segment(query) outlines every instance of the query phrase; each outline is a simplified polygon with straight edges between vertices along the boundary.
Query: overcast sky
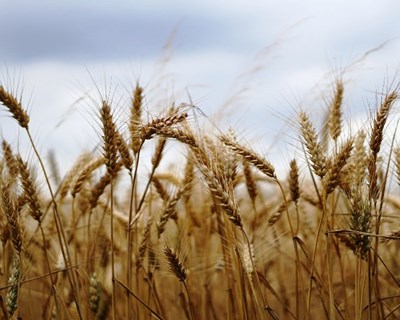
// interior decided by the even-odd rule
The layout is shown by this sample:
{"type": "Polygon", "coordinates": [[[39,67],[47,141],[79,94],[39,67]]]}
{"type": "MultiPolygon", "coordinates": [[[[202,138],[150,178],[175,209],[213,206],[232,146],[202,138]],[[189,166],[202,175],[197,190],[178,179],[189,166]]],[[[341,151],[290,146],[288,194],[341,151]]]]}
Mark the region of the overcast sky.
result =
{"type": "MultiPolygon", "coordinates": [[[[342,75],[346,84],[346,109],[356,123],[359,112],[369,109],[367,99],[373,99],[376,91],[381,89],[386,78],[394,79],[400,60],[400,19],[398,0],[371,1],[300,1],[296,0],[270,1],[90,1],[86,0],[30,1],[12,1],[0,0],[0,82],[20,93],[23,88],[23,100],[32,118],[32,129],[42,151],[54,148],[58,157],[69,164],[81,150],[91,148],[95,139],[95,104],[86,100],[74,103],[88,93],[96,97],[95,85],[99,86],[103,94],[110,86],[112,91],[128,95],[137,80],[144,86],[149,110],[160,108],[160,101],[189,102],[189,94],[195,103],[210,117],[222,109],[228,114],[217,124],[224,128],[231,124],[246,141],[255,142],[255,147],[277,160],[283,152],[286,163],[293,155],[274,139],[294,144],[294,134],[287,134],[287,118],[292,118],[300,107],[321,115],[321,96],[328,93],[335,75],[342,75]],[[372,49],[382,46],[378,51],[372,49]]],[[[0,130],[5,138],[15,144],[20,140],[14,124],[9,123],[7,113],[1,111],[0,130]]],[[[125,100],[119,101],[120,108],[125,100]]]]}

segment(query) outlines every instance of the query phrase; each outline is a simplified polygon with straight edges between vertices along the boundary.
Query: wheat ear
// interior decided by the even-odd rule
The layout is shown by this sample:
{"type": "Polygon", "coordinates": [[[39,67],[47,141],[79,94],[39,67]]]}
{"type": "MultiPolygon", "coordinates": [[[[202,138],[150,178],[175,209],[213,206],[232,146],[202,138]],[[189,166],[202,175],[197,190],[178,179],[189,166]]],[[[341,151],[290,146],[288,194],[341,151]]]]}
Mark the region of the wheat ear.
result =
{"type": "Polygon", "coordinates": [[[225,135],[221,135],[219,138],[223,143],[231,149],[236,152],[267,176],[275,180],[276,178],[275,169],[272,164],[253,151],[240,145],[225,135]]]}
{"type": "Polygon", "coordinates": [[[38,196],[38,192],[32,178],[27,164],[23,161],[21,157],[17,156],[17,161],[19,165],[19,170],[21,178],[21,183],[23,187],[24,192],[24,196],[27,200],[29,207],[29,213],[36,221],[40,223],[43,213],[40,202],[38,196]]]}
{"type": "Polygon", "coordinates": [[[299,113],[300,122],[301,136],[306,147],[308,155],[310,159],[312,167],[316,175],[323,179],[327,171],[327,160],[324,154],[323,147],[319,144],[315,128],[313,126],[307,114],[303,112],[299,113]]]}
{"type": "Polygon", "coordinates": [[[328,125],[329,125],[329,131],[331,136],[333,140],[337,140],[341,133],[342,121],[342,111],[343,95],[344,87],[342,79],[338,79],[335,84],[335,92],[333,100],[330,107],[330,113],[328,125]]]}
{"type": "Polygon", "coordinates": [[[21,103],[10,93],[4,89],[4,88],[1,84],[0,87],[0,101],[9,111],[12,115],[14,119],[16,119],[19,125],[23,128],[28,129],[29,121],[30,121],[29,117],[27,113],[22,107],[21,103]]]}
{"type": "Polygon", "coordinates": [[[18,298],[19,285],[21,268],[20,263],[20,256],[15,254],[12,265],[11,273],[8,279],[8,285],[10,286],[5,299],[7,308],[10,316],[14,316],[13,315],[18,306],[17,302],[18,298]]]}
{"type": "Polygon", "coordinates": [[[135,155],[137,155],[139,151],[142,142],[140,137],[141,133],[140,133],[142,125],[141,116],[142,112],[143,90],[144,89],[137,84],[135,89],[133,95],[131,102],[131,111],[129,129],[131,137],[131,147],[135,155]]]}
{"type": "Polygon", "coordinates": [[[1,206],[0,210],[2,211],[7,220],[8,231],[14,248],[19,255],[22,251],[23,241],[23,231],[15,201],[14,200],[11,193],[10,186],[8,185],[1,185],[1,206]]]}
{"type": "Polygon", "coordinates": [[[326,193],[329,194],[336,188],[340,181],[340,176],[342,170],[349,158],[353,147],[353,140],[349,139],[343,146],[339,152],[336,156],[331,165],[325,178],[326,184],[326,193]]]}

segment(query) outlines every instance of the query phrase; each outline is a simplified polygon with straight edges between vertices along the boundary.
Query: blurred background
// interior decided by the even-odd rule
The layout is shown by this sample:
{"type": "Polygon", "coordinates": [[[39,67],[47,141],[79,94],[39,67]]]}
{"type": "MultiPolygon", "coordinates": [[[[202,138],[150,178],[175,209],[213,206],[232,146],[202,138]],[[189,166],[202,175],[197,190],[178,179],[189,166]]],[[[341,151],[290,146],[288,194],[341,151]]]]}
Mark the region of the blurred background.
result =
{"type": "MultiPolygon", "coordinates": [[[[12,1],[0,0],[0,83],[20,97],[31,118],[31,129],[42,153],[54,150],[62,171],[66,170],[82,151],[92,149],[98,140],[97,108],[102,96],[110,98],[122,118],[129,107],[129,98],[137,81],[144,87],[146,98],[146,119],[153,117],[173,103],[192,103],[207,115],[207,121],[225,131],[230,125],[236,130],[240,141],[248,143],[278,166],[286,168],[295,151],[300,153],[293,121],[298,111],[303,108],[320,120],[327,102],[332,94],[334,80],[341,76],[345,84],[345,120],[354,127],[361,125],[374,107],[380,93],[396,83],[400,54],[400,23],[397,0],[371,1],[298,1],[294,0],[272,1],[98,1],[81,0],[35,1],[12,1]]],[[[0,109],[0,134],[24,153],[32,154],[26,151],[21,132],[5,110],[0,109]]]]}

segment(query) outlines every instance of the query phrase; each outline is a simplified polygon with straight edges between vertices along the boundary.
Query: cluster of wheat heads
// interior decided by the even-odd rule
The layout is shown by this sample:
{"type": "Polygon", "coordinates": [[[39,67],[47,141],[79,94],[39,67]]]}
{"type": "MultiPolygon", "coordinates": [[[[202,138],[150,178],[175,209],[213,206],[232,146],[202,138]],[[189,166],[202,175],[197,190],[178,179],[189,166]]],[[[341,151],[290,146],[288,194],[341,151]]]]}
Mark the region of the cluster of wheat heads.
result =
{"type": "Polygon", "coordinates": [[[306,112],[299,112],[296,126],[301,147],[297,157],[287,164],[289,171],[286,176],[278,176],[272,163],[237,138],[233,131],[208,133],[202,131],[191,122],[190,107],[167,107],[165,113],[146,121],[143,115],[143,89],[138,85],[133,89],[128,119],[116,117],[112,102],[105,99],[98,104],[100,148],[95,152],[82,154],[62,179],[56,183],[52,180],[31,136],[28,115],[19,100],[0,85],[0,103],[11,113],[31,144],[34,158],[27,162],[4,137],[0,165],[0,231],[1,237],[0,302],[2,318],[41,319],[374,319],[394,319],[400,317],[400,305],[397,251],[400,232],[398,217],[400,201],[395,188],[388,188],[392,180],[400,184],[400,152],[394,135],[387,137],[387,124],[398,97],[396,88],[381,96],[375,112],[362,130],[343,136],[343,81],[337,80],[327,110],[327,119],[319,131],[306,112]],[[181,147],[182,163],[162,169],[161,162],[168,160],[168,143],[181,147]],[[144,160],[143,151],[152,151],[151,160],[144,160]],[[39,175],[45,186],[38,188],[39,175]],[[147,174],[140,174],[140,168],[145,168],[147,174]]]}

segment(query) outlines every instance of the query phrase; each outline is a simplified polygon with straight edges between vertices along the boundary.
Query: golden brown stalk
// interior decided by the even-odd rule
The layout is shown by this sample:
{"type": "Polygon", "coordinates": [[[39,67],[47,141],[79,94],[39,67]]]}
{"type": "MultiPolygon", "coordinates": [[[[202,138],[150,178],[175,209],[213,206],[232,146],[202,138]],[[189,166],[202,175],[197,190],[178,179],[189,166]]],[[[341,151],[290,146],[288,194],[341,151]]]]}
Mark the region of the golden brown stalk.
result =
{"type": "Polygon", "coordinates": [[[340,78],[336,82],[335,94],[332,102],[330,108],[330,113],[328,125],[329,125],[329,131],[332,138],[332,139],[336,141],[338,137],[339,137],[341,133],[342,117],[342,110],[343,93],[344,89],[343,82],[340,78]]]}
{"type": "Polygon", "coordinates": [[[103,154],[107,171],[111,177],[110,192],[110,227],[111,249],[111,269],[112,291],[112,319],[115,320],[117,316],[116,293],[115,263],[114,220],[114,191],[112,182],[118,172],[118,156],[117,133],[116,127],[113,121],[112,116],[111,109],[107,102],[103,101],[100,112],[102,125],[103,125],[103,154]]]}
{"type": "Polygon", "coordinates": [[[314,173],[321,178],[323,178],[327,171],[327,160],[324,154],[323,149],[318,142],[316,131],[308,117],[304,112],[299,113],[301,134],[309,156],[314,173]]]}
{"type": "Polygon", "coordinates": [[[111,109],[109,105],[106,101],[102,101],[102,106],[100,110],[101,120],[103,128],[103,154],[107,170],[111,176],[111,177],[115,178],[117,171],[118,149],[117,138],[117,132],[116,127],[113,121],[112,116],[111,109]]]}
{"type": "Polygon", "coordinates": [[[329,169],[325,177],[326,187],[326,194],[330,194],[336,188],[340,181],[340,177],[342,169],[345,165],[350,156],[351,152],[353,148],[353,140],[349,139],[343,146],[332,162],[332,164],[329,169]]]}
{"type": "Polygon", "coordinates": [[[300,196],[299,177],[299,171],[296,160],[294,158],[290,163],[289,183],[290,195],[293,202],[297,203],[298,200],[300,196]]]}
{"type": "Polygon", "coordinates": [[[131,147],[135,155],[138,153],[141,143],[142,143],[141,138],[141,134],[142,120],[141,118],[142,110],[143,90],[144,89],[137,84],[133,94],[131,110],[130,121],[129,129],[131,137],[131,147]]]}
{"type": "Polygon", "coordinates": [[[230,139],[225,135],[221,135],[219,138],[223,143],[231,149],[236,152],[249,162],[259,169],[263,173],[267,176],[273,179],[276,179],[275,170],[271,163],[266,160],[259,155],[255,152],[242,146],[235,142],[230,139]]]}
{"type": "Polygon", "coordinates": [[[29,213],[36,221],[40,223],[43,212],[41,209],[41,205],[39,200],[38,193],[37,189],[31,176],[27,163],[23,161],[21,157],[17,155],[17,161],[19,165],[19,170],[21,179],[22,188],[23,186],[24,196],[27,200],[29,208],[29,213]]]}
{"type": "Polygon", "coordinates": [[[28,115],[24,109],[22,107],[21,103],[10,93],[6,91],[2,85],[0,85],[0,101],[9,111],[12,115],[14,119],[16,119],[19,125],[23,128],[28,129],[29,120],[30,120],[28,115]]]}
{"type": "Polygon", "coordinates": [[[394,240],[400,240],[400,230],[392,230],[388,236],[389,237],[382,238],[380,241],[385,244],[388,244],[394,240]]]}

